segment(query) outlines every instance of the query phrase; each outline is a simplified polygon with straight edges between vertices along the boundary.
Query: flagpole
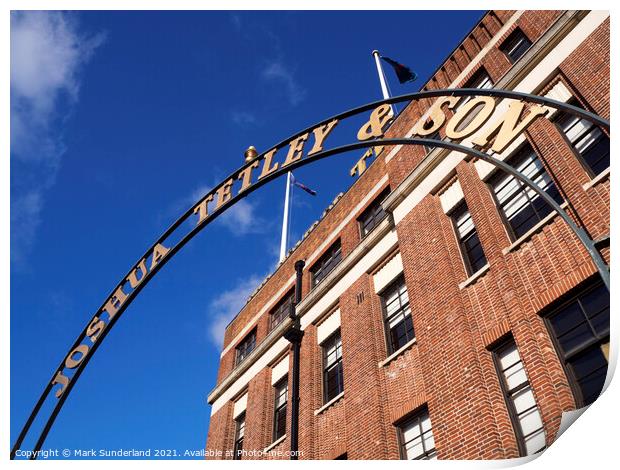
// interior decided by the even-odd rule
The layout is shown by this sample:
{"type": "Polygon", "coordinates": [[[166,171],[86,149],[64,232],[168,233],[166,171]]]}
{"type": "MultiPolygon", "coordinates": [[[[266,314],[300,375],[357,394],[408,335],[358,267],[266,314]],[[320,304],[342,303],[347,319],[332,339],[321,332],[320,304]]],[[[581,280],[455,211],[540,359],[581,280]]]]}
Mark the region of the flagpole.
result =
{"type": "Polygon", "coordinates": [[[279,261],[282,262],[286,255],[286,250],[288,242],[288,235],[289,213],[290,186],[291,180],[291,172],[287,173],[286,181],[285,202],[284,206],[283,221],[281,237],[280,256],[279,261]]]}
{"type": "MultiPolygon", "coordinates": [[[[372,54],[374,57],[381,87],[382,93],[384,99],[389,99],[390,95],[388,90],[386,78],[381,64],[379,50],[373,50],[372,54]]],[[[393,105],[390,104],[391,111],[393,116],[395,115],[395,111],[393,105]]]]}

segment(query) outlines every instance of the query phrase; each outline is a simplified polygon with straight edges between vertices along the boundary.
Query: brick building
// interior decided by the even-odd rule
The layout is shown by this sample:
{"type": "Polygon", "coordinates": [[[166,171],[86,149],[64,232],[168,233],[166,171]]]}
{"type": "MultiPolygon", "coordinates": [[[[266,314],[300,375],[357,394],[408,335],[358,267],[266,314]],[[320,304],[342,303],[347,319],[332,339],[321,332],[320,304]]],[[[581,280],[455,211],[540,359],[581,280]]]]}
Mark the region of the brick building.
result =
{"type": "MultiPolygon", "coordinates": [[[[487,164],[444,149],[410,146],[384,149],[347,192],[339,197],[270,277],[264,281],[226,330],[217,384],[208,397],[212,407],[207,450],[218,458],[231,458],[233,449],[260,452],[265,459],[289,449],[291,366],[290,344],[281,336],[291,321],[287,316],[295,285],[294,261],[305,259],[301,304],[296,307],[302,325],[299,447],[304,459],[397,459],[402,458],[501,459],[534,453],[554,442],[563,412],[595,401],[606,377],[609,336],[609,296],[584,248],[554,211],[510,177],[487,164]]],[[[488,11],[438,69],[422,89],[474,87],[508,89],[546,96],[576,104],[609,120],[609,15],[605,12],[571,11],[488,11]]],[[[539,119],[498,157],[520,169],[563,206],[597,243],[605,260],[609,263],[609,136],[586,121],[556,112],[547,119],[539,119]]],[[[385,137],[407,135],[435,100],[428,99],[409,104],[389,127],[385,137]]]]}

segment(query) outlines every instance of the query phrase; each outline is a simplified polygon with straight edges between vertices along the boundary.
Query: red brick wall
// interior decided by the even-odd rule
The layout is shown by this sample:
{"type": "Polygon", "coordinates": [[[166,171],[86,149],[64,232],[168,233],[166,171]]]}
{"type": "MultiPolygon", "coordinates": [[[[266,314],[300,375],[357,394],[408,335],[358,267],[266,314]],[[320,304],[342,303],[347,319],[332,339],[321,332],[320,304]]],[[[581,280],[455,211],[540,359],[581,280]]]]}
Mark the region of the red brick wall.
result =
{"type": "MultiPolygon", "coordinates": [[[[346,452],[349,459],[395,459],[399,457],[396,422],[421,406],[428,405],[439,459],[493,459],[517,457],[517,444],[489,347],[508,333],[514,336],[543,419],[548,443],[554,441],[563,411],[574,409],[575,403],[566,377],[539,312],[596,272],[589,257],[562,220],[557,216],[517,247],[504,254],[511,242],[489,188],[480,178],[472,161],[462,161],[455,170],[491,269],[466,287],[458,288],[467,276],[450,219],[443,212],[437,195],[427,195],[396,227],[418,342],[387,364],[379,365],[387,356],[381,303],[373,288],[372,273],[362,275],[339,298],[343,352],[344,397],[322,412],[314,414],[322,405],[322,358],[314,324],[306,328],[301,350],[300,448],[307,459],[332,459],[346,452]]],[[[424,148],[404,147],[387,165],[384,160],[390,149],[386,149],[240,313],[226,330],[225,345],[229,344],[294,272],[293,261],[308,257],[386,172],[393,190],[425,156],[424,148]]],[[[609,177],[584,190],[590,178],[554,124],[542,119],[531,126],[526,136],[571,205],[568,212],[595,237],[609,233],[609,177]]],[[[609,117],[609,24],[607,20],[560,66],[558,75],[577,96],[583,106],[609,117]]],[[[268,367],[249,381],[245,448],[261,450],[271,444],[274,394],[268,367]]],[[[427,85],[428,89],[442,87],[461,73],[469,60],[508,20],[514,12],[496,11],[487,14],[427,85]]],[[[231,450],[234,436],[231,401],[211,416],[207,449],[231,450]]],[[[557,11],[525,12],[516,23],[534,42],[560,16],[557,11]]],[[[428,100],[408,106],[387,133],[387,137],[404,135],[432,102],[428,100]]],[[[481,62],[496,83],[512,66],[499,49],[493,48],[481,62]]],[[[360,238],[355,219],[341,231],[343,258],[359,244],[360,238]]],[[[218,383],[233,370],[234,348],[222,358],[218,383]]],[[[258,322],[258,343],[267,335],[268,321],[266,314],[258,322]]],[[[309,292],[309,275],[305,274],[303,296],[309,292]]],[[[289,449],[289,437],[275,449],[289,449]]]]}

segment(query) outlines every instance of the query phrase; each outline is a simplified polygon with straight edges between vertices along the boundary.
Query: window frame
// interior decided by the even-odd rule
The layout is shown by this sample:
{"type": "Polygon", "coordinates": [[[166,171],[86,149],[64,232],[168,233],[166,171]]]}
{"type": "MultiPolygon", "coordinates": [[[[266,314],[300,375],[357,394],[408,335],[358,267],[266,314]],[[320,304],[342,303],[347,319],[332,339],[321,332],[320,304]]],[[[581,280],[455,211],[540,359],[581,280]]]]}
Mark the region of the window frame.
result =
{"type": "Polygon", "coordinates": [[[319,258],[309,269],[311,280],[311,288],[314,288],[328,276],[342,260],[342,247],[341,240],[339,237],[319,258]],[[325,271],[325,266],[328,264],[333,264],[329,270],[330,271],[325,271]],[[318,281],[317,278],[317,274],[322,275],[318,281]],[[336,262],[332,261],[337,257],[338,258],[336,262]]]}
{"type": "Polygon", "coordinates": [[[235,367],[243,363],[256,347],[256,341],[257,329],[255,326],[238,344],[235,348],[235,367]],[[253,337],[251,349],[247,350],[247,347],[244,345],[253,337]],[[244,352],[242,357],[240,357],[242,348],[243,348],[244,352]]]}
{"type": "Polygon", "coordinates": [[[408,289],[403,273],[399,273],[379,294],[381,305],[384,328],[386,347],[388,356],[394,353],[407,344],[416,339],[416,335],[408,289]],[[401,345],[399,345],[396,349],[392,343],[392,337],[391,333],[390,320],[402,313],[404,319],[396,325],[399,325],[407,321],[407,317],[409,317],[411,324],[412,338],[406,333],[406,341],[401,345]],[[387,310],[386,298],[391,291],[395,290],[399,291],[401,285],[404,285],[407,295],[407,301],[406,305],[402,305],[400,292],[398,292],[397,296],[400,305],[398,310],[388,317],[387,310]],[[408,314],[403,312],[409,310],[408,314]]]}
{"type": "MultiPolygon", "coordinates": [[[[520,27],[516,27],[506,38],[499,46],[499,50],[504,54],[511,64],[516,63],[520,58],[524,56],[531,47],[533,43],[520,27]],[[514,41],[516,36],[519,35],[529,44],[518,57],[514,58],[510,53],[508,45],[509,41],[514,41]]],[[[518,43],[509,48],[513,51],[517,49],[518,43]]]]}
{"type": "MultiPolygon", "coordinates": [[[[576,407],[581,408],[587,406],[578,380],[569,362],[570,358],[576,357],[603,342],[604,338],[598,340],[598,343],[594,343],[583,346],[569,354],[565,354],[551,322],[553,316],[559,315],[561,310],[579,299],[579,297],[584,296],[603,285],[602,281],[598,277],[585,282],[569,291],[565,296],[542,313],[542,318],[550,338],[559,361],[563,369],[575,401],[576,407]]],[[[606,336],[610,343],[610,331],[606,336]]]]}
{"type": "MultiPolygon", "coordinates": [[[[500,216],[511,241],[514,242],[524,236],[534,227],[545,219],[550,214],[554,212],[553,208],[544,201],[544,207],[549,210],[545,215],[541,217],[537,208],[532,204],[538,199],[542,197],[537,194],[535,199],[531,199],[528,193],[531,189],[512,175],[508,174],[500,169],[496,169],[485,181],[490,191],[500,216]],[[520,235],[516,233],[511,221],[506,214],[503,204],[506,204],[506,200],[501,203],[496,193],[495,188],[502,180],[506,181],[510,177],[520,187],[517,191],[509,195],[507,201],[509,202],[516,198],[519,194],[523,194],[527,201],[528,206],[533,208],[537,221],[520,235]]],[[[543,160],[527,140],[522,144],[508,157],[503,161],[515,169],[519,166],[514,164],[514,160],[519,160],[522,155],[526,153],[527,147],[532,151],[524,159],[533,154],[540,163],[543,171],[547,176],[551,183],[544,191],[552,197],[554,197],[546,190],[552,186],[558,193],[560,199],[557,204],[562,204],[564,200],[558,186],[552,176],[548,171],[543,160]]],[[[537,171],[536,178],[542,176],[543,172],[537,171]]],[[[527,177],[532,180],[531,176],[527,177]]]]}
{"type": "Polygon", "coordinates": [[[514,337],[510,334],[496,342],[490,350],[497,377],[499,382],[501,392],[503,396],[510,419],[517,444],[520,457],[536,454],[546,449],[546,434],[544,424],[538,403],[534,394],[534,389],[532,385],[520,352],[514,337]],[[542,428],[545,439],[545,446],[532,454],[527,454],[526,440],[521,427],[521,423],[514,402],[513,395],[518,393],[529,387],[534,398],[534,403],[543,424],[542,428]],[[505,350],[513,346],[516,349],[522,368],[527,380],[510,390],[505,376],[505,372],[500,361],[500,354],[505,350]]]}
{"type": "Polygon", "coordinates": [[[290,316],[290,310],[294,302],[295,289],[294,287],[289,291],[287,292],[269,312],[269,330],[270,332],[286,319],[287,316],[290,316]],[[277,321],[273,320],[277,318],[277,321]]]}
{"type": "Polygon", "coordinates": [[[391,192],[390,187],[388,186],[382,190],[375,198],[362,212],[357,218],[358,228],[361,241],[370,234],[389,214],[383,209],[382,204],[391,192]],[[370,212],[373,215],[369,218],[372,222],[370,229],[364,234],[365,223],[364,218],[369,215],[370,212]],[[377,214],[381,214],[379,218],[377,218],[377,214]]]}
{"type": "MultiPolygon", "coordinates": [[[[560,111],[552,118],[552,122],[565,141],[580,164],[591,180],[602,174],[610,168],[611,164],[606,167],[596,174],[594,170],[574,144],[566,133],[560,121],[567,119],[573,118],[590,123],[590,128],[579,138],[582,139],[594,129],[598,129],[601,134],[600,140],[601,138],[610,141],[610,136],[602,129],[586,119],[571,115],[565,112],[560,111]]],[[[566,103],[578,107],[586,107],[573,96],[566,103]]],[[[594,146],[598,141],[593,144],[594,146]]]]}
{"type": "Polygon", "coordinates": [[[400,460],[409,460],[406,451],[406,445],[403,428],[412,421],[416,420],[418,421],[417,425],[419,428],[421,441],[423,449],[423,456],[427,458],[417,458],[411,460],[431,460],[433,456],[436,460],[438,452],[433,431],[433,426],[427,404],[425,404],[398,421],[395,425],[397,429],[400,460]],[[424,435],[421,427],[421,423],[426,414],[427,415],[431,424],[430,431],[435,446],[431,450],[426,450],[425,439],[421,437],[424,435]]]}
{"type": "MultiPolygon", "coordinates": [[[[328,403],[344,392],[344,375],[342,349],[342,337],[340,327],[321,343],[322,367],[322,396],[324,405],[328,403]],[[328,397],[328,371],[335,367],[339,367],[339,372],[337,373],[338,385],[338,393],[331,397],[328,397]],[[335,341],[336,338],[339,338],[340,346],[339,345],[340,355],[333,364],[327,365],[327,349],[330,342],[335,341]]],[[[339,350],[337,346],[335,350],[339,350]]]]}
{"type": "Polygon", "coordinates": [[[238,416],[234,419],[235,423],[235,433],[233,447],[233,460],[242,460],[242,456],[238,453],[243,451],[243,444],[245,435],[246,419],[246,415],[245,411],[238,416]],[[239,436],[240,430],[243,430],[243,435],[239,436]]]}
{"type": "Polygon", "coordinates": [[[274,409],[273,418],[272,443],[283,437],[286,436],[286,421],[288,410],[288,376],[285,376],[274,384],[274,409]],[[279,412],[284,410],[284,428],[279,436],[277,431],[281,431],[278,426],[279,424],[279,412]],[[283,404],[278,405],[278,399],[281,395],[281,388],[283,387],[287,388],[284,392],[285,398],[283,404]]]}
{"type": "Polygon", "coordinates": [[[475,274],[485,266],[488,262],[478,232],[471,213],[465,200],[463,199],[453,207],[447,214],[451,221],[460,251],[467,275],[471,276],[475,274]],[[473,229],[471,232],[467,234],[467,241],[473,236],[477,237],[479,245],[483,255],[482,258],[486,262],[479,268],[474,270],[469,252],[465,245],[465,240],[461,235],[457,223],[461,211],[469,213],[473,229]]]}

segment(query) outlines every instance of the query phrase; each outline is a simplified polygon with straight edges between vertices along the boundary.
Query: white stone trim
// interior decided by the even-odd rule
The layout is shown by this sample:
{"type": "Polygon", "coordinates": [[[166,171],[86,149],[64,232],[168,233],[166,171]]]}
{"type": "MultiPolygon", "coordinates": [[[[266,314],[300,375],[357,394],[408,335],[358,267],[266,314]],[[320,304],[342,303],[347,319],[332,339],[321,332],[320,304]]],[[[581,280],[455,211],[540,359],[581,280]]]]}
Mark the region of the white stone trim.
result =
{"type": "Polygon", "coordinates": [[[317,330],[317,343],[320,345],[336,331],[340,328],[341,322],[340,309],[337,309],[332,313],[322,322],[318,325],[317,330]]]}
{"type": "Polygon", "coordinates": [[[288,374],[289,368],[289,359],[288,355],[284,356],[272,369],[271,380],[271,384],[274,385],[284,377],[288,374]]]}
{"type": "Polygon", "coordinates": [[[314,415],[316,416],[320,414],[329,408],[344,397],[344,392],[342,392],[336,396],[318,409],[314,411],[314,415]]]}
{"type": "Polygon", "coordinates": [[[387,286],[398,276],[403,272],[403,266],[401,253],[399,252],[384,266],[374,274],[373,279],[374,289],[375,293],[379,293],[387,286]]]}
{"type": "Polygon", "coordinates": [[[247,408],[247,404],[248,394],[247,392],[241,396],[234,404],[233,414],[233,418],[235,419],[243,413],[247,408]]]}
{"type": "Polygon", "coordinates": [[[607,169],[602,172],[590,181],[586,183],[582,186],[585,191],[596,185],[601,181],[607,178],[610,174],[610,167],[607,168],[607,169]]]}
{"type": "Polygon", "coordinates": [[[440,202],[443,210],[446,215],[464,199],[464,194],[462,188],[458,179],[448,187],[440,196],[440,202]]]}
{"type": "Polygon", "coordinates": [[[378,363],[378,367],[384,367],[390,363],[395,359],[401,355],[407,350],[411,348],[418,341],[414,338],[408,342],[400,348],[385,359],[378,363]]]}

